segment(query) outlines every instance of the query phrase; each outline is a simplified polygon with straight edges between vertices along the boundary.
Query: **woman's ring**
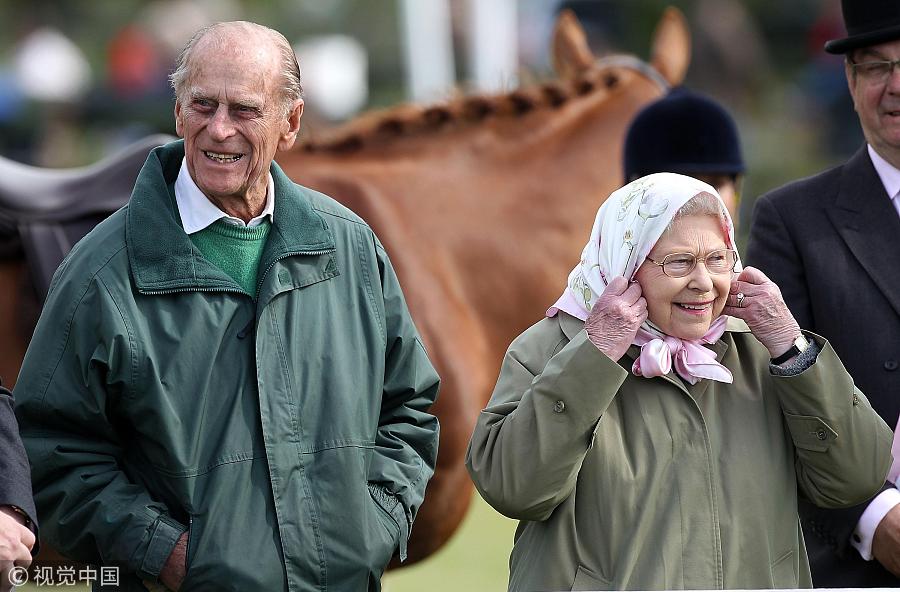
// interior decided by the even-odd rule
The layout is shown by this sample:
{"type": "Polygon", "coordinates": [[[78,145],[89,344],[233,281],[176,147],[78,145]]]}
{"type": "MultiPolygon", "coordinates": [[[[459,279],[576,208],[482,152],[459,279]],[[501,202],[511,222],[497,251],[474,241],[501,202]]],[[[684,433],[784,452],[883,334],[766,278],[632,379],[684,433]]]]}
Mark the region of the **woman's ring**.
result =
{"type": "Polygon", "coordinates": [[[736,295],[737,302],[737,306],[742,308],[744,305],[743,303],[745,296],[742,292],[738,292],[736,295]]]}

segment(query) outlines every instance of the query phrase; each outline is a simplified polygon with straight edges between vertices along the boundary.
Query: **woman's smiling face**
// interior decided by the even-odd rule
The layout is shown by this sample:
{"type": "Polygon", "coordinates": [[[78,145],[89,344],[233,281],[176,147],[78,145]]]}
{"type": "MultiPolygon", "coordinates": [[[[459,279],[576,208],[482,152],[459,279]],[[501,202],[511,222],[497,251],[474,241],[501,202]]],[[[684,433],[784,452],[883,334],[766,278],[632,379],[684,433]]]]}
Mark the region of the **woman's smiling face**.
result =
{"type": "MultiPolygon", "coordinates": [[[[698,262],[690,274],[680,278],[672,278],[664,274],[662,267],[648,260],[639,267],[635,277],[639,283],[648,306],[648,319],[666,334],[683,339],[699,339],[709,330],[710,324],[722,313],[732,280],[732,273],[710,274],[704,263],[698,262]]],[[[675,220],[670,229],[665,232],[650,252],[649,258],[660,262],[668,255],[675,253],[690,253],[698,257],[704,257],[713,251],[729,248],[719,217],[701,214],[684,216],[675,220]]]]}

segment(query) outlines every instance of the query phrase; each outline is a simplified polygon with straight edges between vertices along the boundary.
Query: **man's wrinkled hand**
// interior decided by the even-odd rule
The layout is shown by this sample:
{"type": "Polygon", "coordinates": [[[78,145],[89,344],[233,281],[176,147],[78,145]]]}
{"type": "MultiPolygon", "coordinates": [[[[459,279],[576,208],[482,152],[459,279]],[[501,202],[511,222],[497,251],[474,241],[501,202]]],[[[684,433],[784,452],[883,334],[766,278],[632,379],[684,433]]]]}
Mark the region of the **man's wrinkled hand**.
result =
{"type": "Polygon", "coordinates": [[[900,503],[891,509],[883,518],[877,527],[873,536],[872,549],[873,556],[889,571],[897,577],[900,577],[900,503]]]}
{"type": "Polygon", "coordinates": [[[1,506],[0,511],[0,592],[7,592],[13,588],[9,578],[9,572],[15,567],[27,568],[31,563],[31,551],[36,541],[34,533],[26,527],[24,517],[7,506],[1,506]]]}

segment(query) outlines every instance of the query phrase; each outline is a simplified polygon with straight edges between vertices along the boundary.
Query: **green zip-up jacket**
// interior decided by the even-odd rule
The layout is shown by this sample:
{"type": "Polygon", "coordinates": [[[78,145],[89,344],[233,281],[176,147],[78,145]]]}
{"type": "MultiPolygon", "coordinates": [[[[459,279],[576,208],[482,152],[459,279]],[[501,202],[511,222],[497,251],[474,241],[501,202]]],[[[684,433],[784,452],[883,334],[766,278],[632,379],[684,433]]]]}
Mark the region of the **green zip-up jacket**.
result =
{"type": "Polygon", "coordinates": [[[583,322],[562,312],[555,317],[543,319],[517,338],[508,349],[493,396],[477,421],[466,462],[479,492],[501,513],[520,520],[510,561],[510,591],[811,588],[809,567],[800,527],[797,504],[798,494],[821,506],[839,507],[857,504],[879,491],[890,463],[891,432],[860,393],[827,341],[809,334],[822,347],[813,365],[791,377],[771,375],[768,352],[740,320],[730,319],[724,336],[712,346],[718,360],[734,374],[733,385],[706,379],[689,386],[672,373],[651,379],[634,376],[629,370],[640,349],[633,345],[617,364],[588,341],[583,322]]]}
{"type": "Polygon", "coordinates": [[[33,470],[34,490],[44,537],[70,558],[122,567],[122,590],[143,590],[142,580],[154,581],[180,535],[188,530],[187,573],[182,590],[301,591],[380,589],[380,574],[396,549],[404,559],[410,529],[435,464],[439,422],[427,412],[437,393],[439,380],[420,341],[388,257],[370,228],[350,211],[325,196],[292,183],[274,163],[271,168],[276,194],[274,221],[261,260],[256,300],[199,253],[181,227],[172,187],[184,155],[182,142],[154,149],[140,173],[129,204],[102,223],[74,248],[57,272],[15,388],[19,421],[33,470]]]}

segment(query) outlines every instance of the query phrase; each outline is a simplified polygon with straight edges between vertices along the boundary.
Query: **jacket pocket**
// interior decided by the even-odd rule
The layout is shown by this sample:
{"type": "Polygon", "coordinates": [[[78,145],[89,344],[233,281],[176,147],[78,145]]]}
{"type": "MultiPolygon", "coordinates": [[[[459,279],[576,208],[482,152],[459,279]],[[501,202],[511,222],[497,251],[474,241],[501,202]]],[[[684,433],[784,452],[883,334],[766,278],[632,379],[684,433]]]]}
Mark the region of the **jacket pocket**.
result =
{"type": "Polygon", "coordinates": [[[798,585],[798,580],[793,560],[795,555],[794,550],[787,552],[775,561],[771,566],[773,586],[776,588],[796,588],[798,585]]]}
{"type": "Polygon", "coordinates": [[[399,546],[399,557],[401,561],[405,561],[407,554],[407,547],[409,532],[405,510],[399,499],[380,487],[369,483],[368,487],[369,493],[378,509],[382,519],[391,527],[392,532],[396,528],[397,537],[395,540],[395,546],[399,546]]]}
{"type": "Polygon", "coordinates": [[[838,435],[832,428],[819,417],[784,413],[795,447],[799,449],[817,452],[826,452],[838,435]]]}
{"type": "Polygon", "coordinates": [[[578,591],[613,590],[610,582],[603,578],[598,574],[590,570],[583,566],[579,565],[576,572],[575,578],[571,590],[578,591]]]}

